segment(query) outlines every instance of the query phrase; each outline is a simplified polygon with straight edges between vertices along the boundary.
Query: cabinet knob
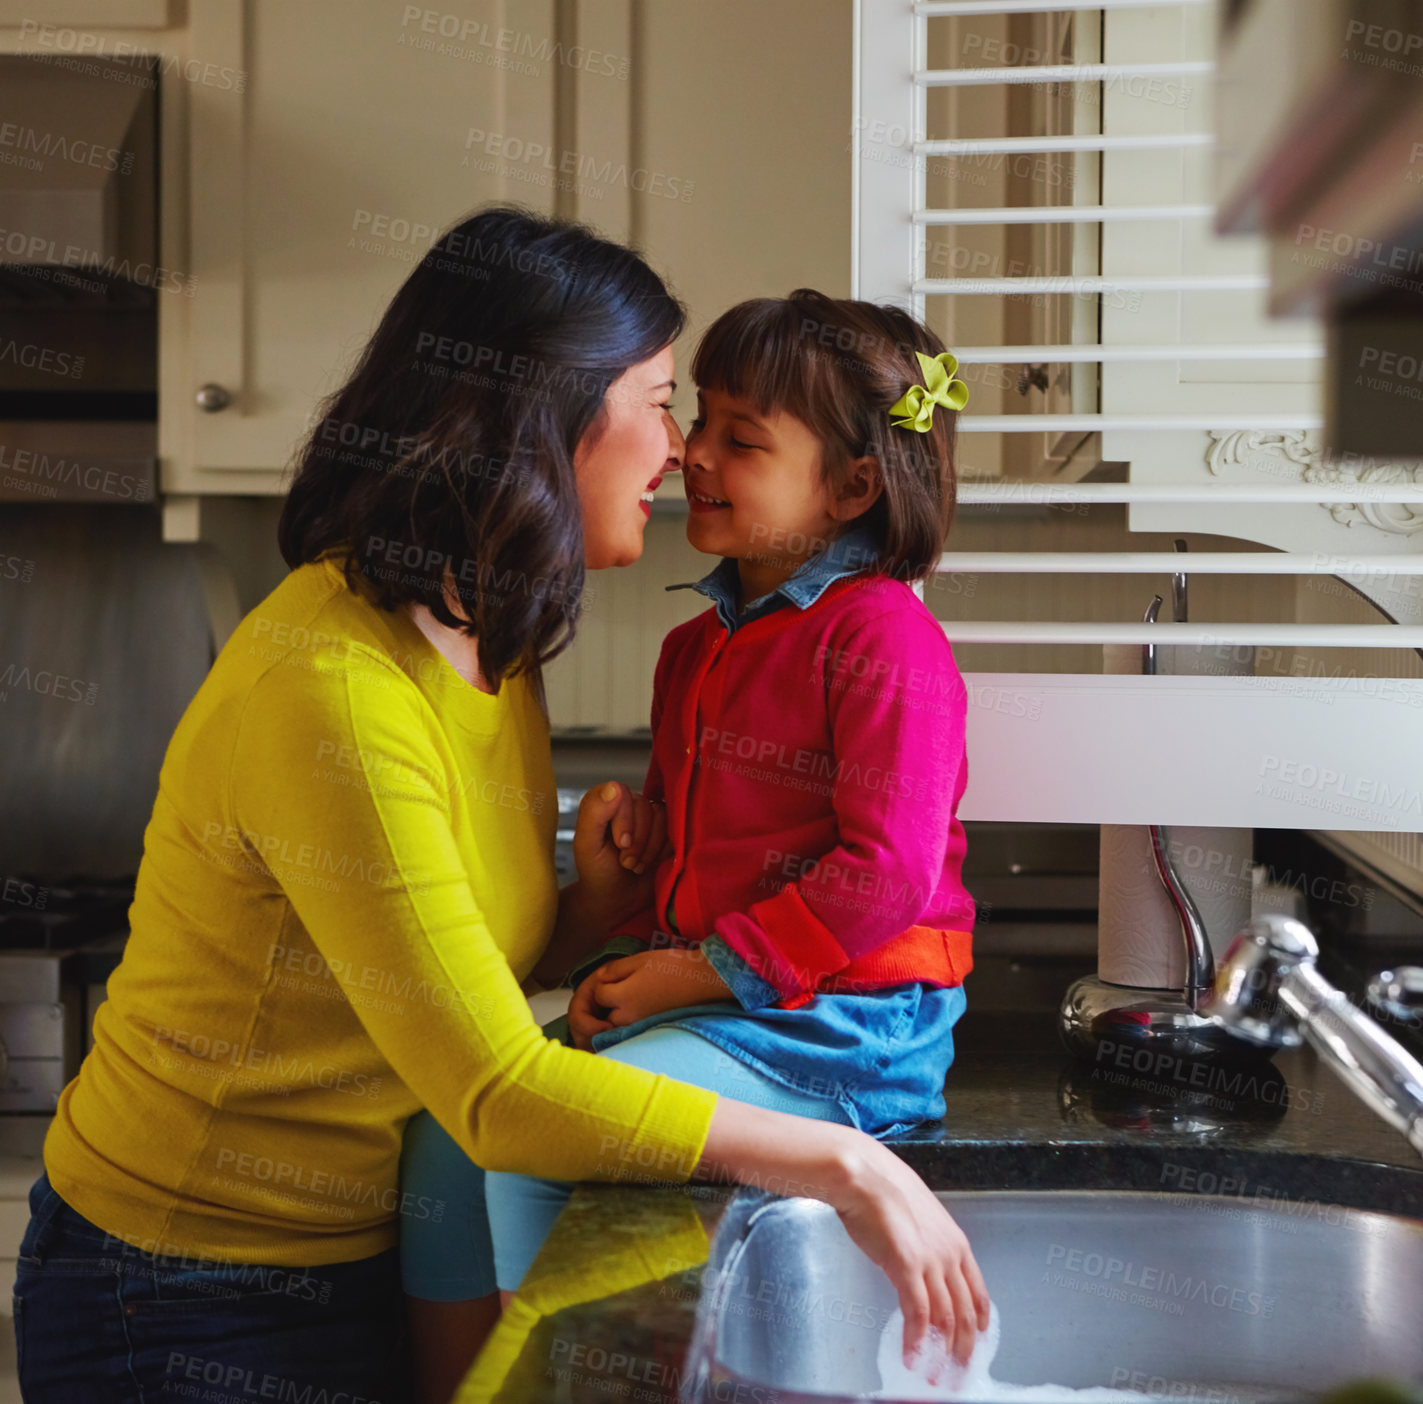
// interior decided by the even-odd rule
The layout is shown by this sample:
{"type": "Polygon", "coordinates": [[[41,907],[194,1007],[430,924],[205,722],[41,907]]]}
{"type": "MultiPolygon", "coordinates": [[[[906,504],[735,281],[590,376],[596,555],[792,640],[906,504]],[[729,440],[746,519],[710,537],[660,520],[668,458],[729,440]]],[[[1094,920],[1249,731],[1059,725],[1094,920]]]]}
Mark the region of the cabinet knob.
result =
{"type": "Polygon", "coordinates": [[[232,401],[231,393],[221,385],[214,383],[207,383],[200,387],[195,396],[197,406],[206,413],[216,413],[228,407],[232,401]]]}

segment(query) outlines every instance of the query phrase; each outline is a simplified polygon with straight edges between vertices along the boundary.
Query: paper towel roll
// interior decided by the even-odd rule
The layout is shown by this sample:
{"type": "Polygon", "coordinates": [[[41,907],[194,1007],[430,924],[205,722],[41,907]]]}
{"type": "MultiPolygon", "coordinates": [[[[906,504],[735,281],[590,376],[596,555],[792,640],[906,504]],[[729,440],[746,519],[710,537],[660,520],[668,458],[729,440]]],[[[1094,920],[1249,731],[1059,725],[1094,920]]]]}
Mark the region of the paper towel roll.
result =
{"type": "MultiPolygon", "coordinates": [[[[1157,874],[1147,826],[1101,826],[1099,894],[1099,977],[1111,983],[1158,989],[1181,989],[1186,975],[1185,944],[1178,916],[1157,874]]],[[[1183,886],[1191,893],[1215,955],[1219,958],[1237,931],[1250,920],[1253,858],[1252,832],[1248,829],[1170,826],[1165,829],[1166,852],[1183,886]]],[[[1253,674],[1254,650],[1214,646],[1158,646],[1158,670],[1162,673],[1234,676],[1253,674]]],[[[1141,671],[1141,648],[1135,644],[1104,646],[1104,672],[1129,673],[1141,671]]]]}
{"type": "MultiPolygon", "coordinates": [[[[1109,982],[1146,988],[1181,989],[1185,978],[1185,944],[1177,914],[1156,872],[1146,826],[1101,826],[1099,894],[1099,977],[1109,982]]],[[[1214,953],[1218,958],[1251,915],[1252,830],[1177,826],[1165,829],[1166,849],[1180,880],[1194,900],[1214,953]]]]}
{"type": "Polygon", "coordinates": [[[1100,841],[1098,977],[1111,983],[1146,988],[1181,988],[1184,981],[1184,947],[1178,918],[1154,870],[1148,828],[1141,826],[1102,825],[1100,841]]]}

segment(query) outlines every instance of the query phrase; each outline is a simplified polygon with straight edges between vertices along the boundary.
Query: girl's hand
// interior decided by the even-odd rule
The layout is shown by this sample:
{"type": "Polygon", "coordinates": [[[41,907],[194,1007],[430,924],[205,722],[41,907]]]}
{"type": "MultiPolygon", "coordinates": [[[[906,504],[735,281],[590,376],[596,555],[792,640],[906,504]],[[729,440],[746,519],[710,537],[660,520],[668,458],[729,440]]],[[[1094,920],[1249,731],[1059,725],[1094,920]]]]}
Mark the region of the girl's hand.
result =
{"type": "Polygon", "coordinates": [[[617,781],[609,781],[586,792],[579,806],[572,848],[581,884],[594,904],[613,913],[608,925],[652,903],[654,870],[668,843],[665,808],[617,781]]]}
{"type": "Polygon", "coordinates": [[[532,973],[534,978],[548,987],[557,984],[619,924],[653,907],[655,868],[667,845],[665,807],[613,780],[589,790],[582,798],[575,823],[573,850],[579,878],[559,891],[558,913],[553,934],[532,973]]]}
{"type": "Polygon", "coordinates": [[[567,1012],[570,1031],[575,1047],[592,1052],[592,1039],[595,1034],[614,1027],[604,1016],[606,1012],[597,1004],[595,984],[599,971],[595,970],[581,982],[574,994],[567,1012]]]}
{"type": "Polygon", "coordinates": [[[589,977],[595,984],[591,999],[605,1010],[611,1027],[625,1027],[660,1012],[734,998],[726,984],[698,949],[664,947],[616,959],[600,967],[589,977]]]}

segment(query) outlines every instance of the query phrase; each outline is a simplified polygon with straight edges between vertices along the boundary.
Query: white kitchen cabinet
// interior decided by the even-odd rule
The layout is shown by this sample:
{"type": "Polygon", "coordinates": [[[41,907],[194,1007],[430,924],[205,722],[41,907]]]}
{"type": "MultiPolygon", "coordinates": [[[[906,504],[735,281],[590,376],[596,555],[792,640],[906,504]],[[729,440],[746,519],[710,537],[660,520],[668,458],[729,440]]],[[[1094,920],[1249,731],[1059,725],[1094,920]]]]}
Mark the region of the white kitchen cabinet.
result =
{"type": "Polygon", "coordinates": [[[160,429],[161,486],[165,494],[276,493],[321,398],[339,386],[396,289],[441,230],[477,205],[503,198],[552,209],[552,190],[510,178],[537,172],[537,165],[472,160],[491,132],[522,143],[552,145],[557,56],[552,0],[520,0],[517,21],[503,22],[501,4],[461,8],[461,14],[372,0],[190,0],[184,41],[188,54],[243,76],[241,83],[170,82],[165,89],[164,242],[183,289],[163,299],[160,429]]]}

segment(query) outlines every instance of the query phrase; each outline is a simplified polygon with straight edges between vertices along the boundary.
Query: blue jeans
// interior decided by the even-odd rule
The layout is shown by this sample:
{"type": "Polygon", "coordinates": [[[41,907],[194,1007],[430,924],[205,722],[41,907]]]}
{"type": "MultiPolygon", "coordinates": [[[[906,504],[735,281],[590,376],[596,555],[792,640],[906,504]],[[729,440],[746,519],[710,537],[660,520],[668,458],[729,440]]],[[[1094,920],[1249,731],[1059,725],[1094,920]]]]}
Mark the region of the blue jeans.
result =
{"type": "MultiPolygon", "coordinates": [[[[575,1187],[567,1182],[481,1170],[427,1113],[420,1113],[407,1124],[401,1162],[401,1190],[445,1204],[440,1222],[412,1219],[402,1223],[401,1266],[405,1291],[414,1297],[439,1301],[471,1300],[490,1294],[497,1288],[516,1290],[575,1187]]],[[[702,1037],[679,1028],[657,1027],[627,1040],[597,1056],[666,1075],[740,1101],[809,1118],[848,1124],[848,1117],[834,1100],[799,1093],[778,1084],[702,1037]]]]}
{"type": "Polygon", "coordinates": [[[175,1404],[186,1399],[338,1398],[345,1404],[409,1404],[411,1393],[397,1248],[360,1261],[298,1269],[145,1253],[111,1236],[68,1206],[42,1174],[29,1193],[31,1218],[20,1249],[13,1297],[20,1385],[26,1404],[175,1404]]]}

